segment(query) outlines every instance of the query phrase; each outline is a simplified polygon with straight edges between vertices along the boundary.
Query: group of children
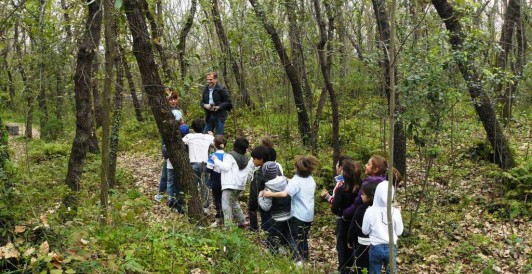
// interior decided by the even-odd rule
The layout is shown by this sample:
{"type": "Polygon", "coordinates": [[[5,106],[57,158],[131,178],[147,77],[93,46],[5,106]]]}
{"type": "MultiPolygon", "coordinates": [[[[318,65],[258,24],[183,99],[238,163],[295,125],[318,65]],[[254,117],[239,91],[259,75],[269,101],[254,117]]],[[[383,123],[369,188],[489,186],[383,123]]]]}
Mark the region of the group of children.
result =
{"type": "MultiPolygon", "coordinates": [[[[212,192],[212,201],[216,210],[215,221],[211,226],[238,227],[258,231],[259,227],[268,234],[266,241],[268,249],[274,253],[287,251],[291,251],[298,266],[309,257],[308,246],[308,236],[314,217],[314,201],[316,186],[312,173],[320,162],[312,155],[295,158],[295,174],[292,179],[287,179],[284,175],[282,166],[276,160],[276,152],[270,139],[266,137],[261,140],[261,144],[251,151],[251,158],[246,156],[250,141],[243,137],[236,138],[233,144],[233,151],[226,152],[227,140],[223,135],[213,136],[212,132],[203,133],[205,123],[203,119],[197,119],[192,122],[193,133],[188,133],[188,127],[183,121],[181,112],[178,107],[178,95],[171,89],[168,93],[169,104],[178,123],[184,142],[188,147],[190,161],[200,193],[205,213],[209,213],[210,203],[210,188],[212,192]],[[250,182],[248,208],[249,223],[238,202],[248,180],[250,182]],[[214,152],[209,155],[209,150],[212,145],[214,152]]],[[[380,273],[383,265],[387,267],[390,260],[388,256],[388,221],[386,208],[388,187],[386,176],[388,169],[387,161],[382,157],[375,155],[370,158],[364,169],[348,156],[341,156],[336,165],[335,186],[331,196],[325,189],[321,194],[331,205],[331,210],[336,216],[336,233],[338,257],[338,269],[340,273],[356,272],[361,274],[363,269],[368,269],[369,273],[380,273]],[[362,171],[366,175],[362,181],[362,171]]],[[[163,155],[165,159],[158,193],[154,200],[161,201],[165,189],[168,194],[168,204],[178,212],[182,212],[182,204],[179,193],[179,184],[174,177],[174,173],[163,143],[163,155]]],[[[400,211],[396,208],[392,209],[392,221],[394,229],[394,245],[403,228],[400,211]]],[[[400,174],[394,169],[394,182],[396,186],[401,180],[400,174]]]]}
{"type": "MultiPolygon", "coordinates": [[[[387,179],[388,165],[383,157],[374,154],[368,161],[364,169],[365,177],[362,181],[362,167],[347,156],[340,156],[336,166],[336,171],[339,175],[335,177],[336,185],[331,196],[325,189],[320,195],[331,204],[331,210],[336,216],[336,234],[338,258],[338,272],[343,273],[362,273],[363,269],[367,269],[369,273],[380,273],[383,266],[388,270],[390,259],[388,254],[389,250],[388,217],[387,213],[388,183],[387,179]]],[[[397,238],[403,231],[403,225],[400,210],[392,207],[392,219],[394,235],[392,243],[396,244],[397,238]]],[[[393,184],[398,185],[401,181],[401,174],[393,168],[393,184]]],[[[391,262],[395,264],[395,255],[391,262]]],[[[394,190],[392,186],[392,194],[394,190]]]]}

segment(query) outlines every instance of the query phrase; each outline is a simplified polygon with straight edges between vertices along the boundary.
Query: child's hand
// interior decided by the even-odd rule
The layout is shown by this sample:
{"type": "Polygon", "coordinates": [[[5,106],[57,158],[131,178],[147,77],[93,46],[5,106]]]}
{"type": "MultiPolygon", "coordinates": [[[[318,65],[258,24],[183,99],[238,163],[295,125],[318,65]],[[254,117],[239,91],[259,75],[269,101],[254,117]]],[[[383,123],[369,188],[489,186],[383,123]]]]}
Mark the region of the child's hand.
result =
{"type": "Polygon", "coordinates": [[[217,159],[216,155],[213,155],[211,158],[212,161],[215,161],[217,159]]]}
{"type": "Polygon", "coordinates": [[[351,243],[348,243],[347,245],[349,249],[353,249],[353,247],[351,243]]]}
{"type": "Polygon", "coordinates": [[[265,191],[260,191],[258,195],[259,197],[263,197],[263,192],[265,191]]]}
{"type": "Polygon", "coordinates": [[[214,136],[214,133],[211,131],[209,131],[206,133],[212,136],[214,136]]]}
{"type": "Polygon", "coordinates": [[[271,197],[269,196],[273,193],[268,189],[265,190],[260,192],[262,192],[262,196],[265,197],[271,197]]]}
{"type": "Polygon", "coordinates": [[[328,191],[325,189],[323,189],[320,196],[325,199],[326,197],[330,195],[328,191]]]}
{"type": "Polygon", "coordinates": [[[208,110],[210,110],[211,106],[210,104],[204,104],[204,108],[208,110]]]}

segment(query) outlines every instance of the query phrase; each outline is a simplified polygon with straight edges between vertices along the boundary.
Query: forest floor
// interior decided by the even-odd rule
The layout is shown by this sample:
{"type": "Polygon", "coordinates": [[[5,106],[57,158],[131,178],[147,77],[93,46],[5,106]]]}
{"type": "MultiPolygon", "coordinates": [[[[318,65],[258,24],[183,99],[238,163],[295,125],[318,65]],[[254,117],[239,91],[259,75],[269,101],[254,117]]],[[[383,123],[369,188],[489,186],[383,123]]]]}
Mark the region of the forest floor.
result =
{"type": "MultiPolygon", "coordinates": [[[[495,184],[487,183],[490,179],[478,174],[483,174],[479,168],[474,168],[463,178],[457,180],[454,188],[437,181],[434,196],[437,203],[431,211],[421,210],[417,219],[419,223],[411,233],[413,238],[418,239],[416,245],[408,244],[398,250],[398,265],[400,273],[468,273],[481,272],[477,265],[483,265],[493,271],[488,273],[525,273],[531,259],[530,237],[532,233],[532,227],[526,217],[509,220],[495,218],[487,210],[498,194],[495,184]],[[446,194],[463,200],[467,194],[473,196],[468,198],[479,202],[470,203],[458,212],[456,208],[447,207],[442,203],[446,194]],[[429,216],[447,216],[437,221],[429,216]],[[439,237],[448,238],[449,241],[440,242],[439,237]]],[[[337,261],[334,219],[329,210],[316,212],[316,214],[309,241],[310,256],[309,267],[316,270],[332,273],[336,267],[337,261]]],[[[122,153],[118,161],[123,168],[131,173],[139,190],[152,199],[158,188],[161,163],[159,159],[141,154],[122,153]]],[[[402,190],[415,188],[407,186],[398,191],[399,202],[403,208],[409,208],[409,213],[403,212],[404,226],[408,227],[416,201],[408,199],[402,190]]],[[[410,176],[408,184],[422,181],[425,175],[414,160],[409,160],[410,176]]],[[[160,220],[166,219],[171,213],[165,205],[154,201],[151,211],[160,220]]],[[[208,216],[210,222],[214,221],[214,215],[208,216]]],[[[246,203],[240,203],[245,213],[246,203]]]]}
{"type": "MultiPolygon", "coordinates": [[[[409,233],[399,238],[398,263],[399,273],[530,273],[532,258],[530,216],[521,216],[516,218],[502,217],[496,214],[499,207],[498,203],[502,197],[500,188],[489,175],[489,164],[464,165],[458,160],[449,167],[461,171],[461,175],[450,178],[439,176],[426,181],[427,187],[423,187],[425,175],[422,161],[415,159],[409,159],[409,178],[405,185],[397,191],[397,200],[403,211],[403,221],[409,233]],[[423,203],[411,228],[409,225],[419,201],[423,203]],[[425,194],[414,197],[413,192],[425,194]]],[[[157,193],[160,174],[161,159],[153,153],[133,152],[121,152],[118,161],[120,168],[133,178],[132,185],[143,195],[153,201],[145,210],[148,222],[160,222],[171,221],[181,218],[162,203],[155,202],[152,197],[157,193]]],[[[335,244],[334,218],[323,201],[316,200],[317,210],[309,241],[310,257],[308,267],[319,273],[332,273],[336,267],[337,259],[335,244]]],[[[27,148],[25,138],[10,138],[10,148],[15,162],[22,160],[27,148]]],[[[438,167],[437,172],[446,175],[445,169],[438,167]]],[[[215,221],[212,213],[207,217],[209,222],[215,221]]],[[[245,211],[246,203],[240,202],[245,211]]],[[[33,136],[39,136],[37,131],[33,136]]]]}

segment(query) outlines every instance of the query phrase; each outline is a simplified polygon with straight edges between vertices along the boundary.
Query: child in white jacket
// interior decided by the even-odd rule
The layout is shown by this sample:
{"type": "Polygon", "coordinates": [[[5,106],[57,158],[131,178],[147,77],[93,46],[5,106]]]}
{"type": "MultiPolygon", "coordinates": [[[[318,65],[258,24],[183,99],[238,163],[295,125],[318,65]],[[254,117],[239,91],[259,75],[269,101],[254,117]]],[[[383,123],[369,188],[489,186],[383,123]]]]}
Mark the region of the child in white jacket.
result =
{"type": "MultiPolygon", "coordinates": [[[[363,219],[362,230],[363,233],[369,235],[370,244],[371,244],[369,252],[369,274],[380,274],[383,264],[386,269],[386,273],[389,273],[388,265],[391,259],[394,266],[396,262],[397,250],[398,249],[394,248],[395,252],[394,258],[389,258],[389,242],[387,210],[388,181],[384,181],[379,183],[375,191],[373,206],[369,207],[366,211],[363,219]]],[[[398,208],[392,207],[392,220],[394,234],[393,237],[393,242],[396,247],[398,237],[403,233],[403,224],[401,214],[398,208]]],[[[392,186],[392,197],[394,191],[392,186]]]]}
{"type": "Polygon", "coordinates": [[[244,189],[248,174],[248,167],[247,169],[248,158],[245,154],[249,144],[248,140],[244,137],[240,137],[235,140],[234,146],[234,150],[224,155],[223,160],[220,160],[216,157],[212,157],[215,166],[221,170],[222,208],[225,226],[230,226],[232,223],[233,216],[236,218],[238,227],[246,227],[247,223],[244,215],[238,201],[238,198],[244,189]]]}

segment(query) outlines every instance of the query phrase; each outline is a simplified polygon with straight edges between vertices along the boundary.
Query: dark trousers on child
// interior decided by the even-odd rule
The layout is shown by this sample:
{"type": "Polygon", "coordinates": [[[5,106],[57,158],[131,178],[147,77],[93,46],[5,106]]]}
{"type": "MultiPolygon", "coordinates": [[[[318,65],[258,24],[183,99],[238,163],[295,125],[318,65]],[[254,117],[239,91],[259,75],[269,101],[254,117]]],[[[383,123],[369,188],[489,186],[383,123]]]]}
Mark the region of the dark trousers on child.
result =
{"type": "Polygon", "coordinates": [[[336,218],[336,247],[338,255],[338,271],[343,274],[344,273],[350,273],[349,268],[353,266],[354,261],[353,260],[353,250],[348,248],[347,243],[347,235],[351,221],[346,221],[341,218],[336,218]]]}
{"type": "Polygon", "coordinates": [[[222,206],[222,199],[221,178],[221,173],[216,172],[212,171],[210,177],[211,187],[212,189],[213,201],[216,211],[216,213],[215,218],[219,219],[217,218],[223,219],[222,206]]]}
{"type": "Polygon", "coordinates": [[[292,250],[295,255],[295,260],[299,261],[305,259],[305,260],[309,258],[308,239],[309,233],[312,223],[313,222],[305,222],[300,220],[295,217],[293,217],[288,221],[289,225],[289,229],[290,237],[289,242],[292,250]]]}

